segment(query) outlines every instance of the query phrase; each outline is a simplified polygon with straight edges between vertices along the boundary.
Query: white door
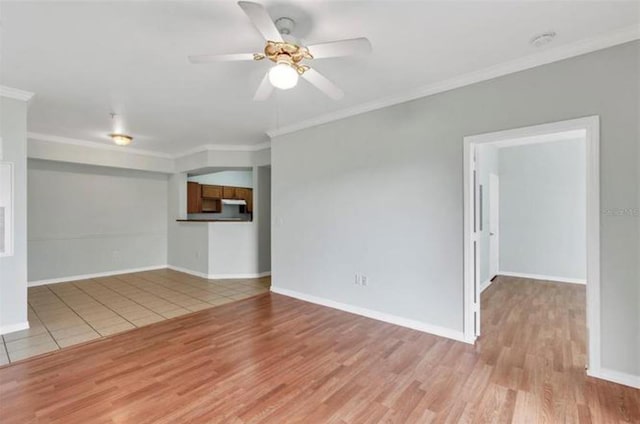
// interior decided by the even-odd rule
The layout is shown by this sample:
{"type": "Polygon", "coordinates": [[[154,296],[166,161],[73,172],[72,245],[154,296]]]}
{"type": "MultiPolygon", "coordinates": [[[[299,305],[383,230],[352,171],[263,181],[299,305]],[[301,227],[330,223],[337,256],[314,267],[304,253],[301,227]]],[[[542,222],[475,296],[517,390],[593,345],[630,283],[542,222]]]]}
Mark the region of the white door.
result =
{"type": "Polygon", "coordinates": [[[472,248],[473,256],[472,254],[473,283],[473,304],[472,308],[473,312],[473,323],[474,333],[476,337],[480,336],[480,260],[479,237],[482,227],[482,187],[479,183],[475,166],[475,150],[474,153],[474,168],[472,173],[473,177],[472,185],[473,189],[473,205],[472,248]]]}
{"type": "Polygon", "coordinates": [[[489,276],[491,280],[498,275],[499,269],[499,178],[497,174],[490,174],[489,187],[489,256],[489,276]]]}

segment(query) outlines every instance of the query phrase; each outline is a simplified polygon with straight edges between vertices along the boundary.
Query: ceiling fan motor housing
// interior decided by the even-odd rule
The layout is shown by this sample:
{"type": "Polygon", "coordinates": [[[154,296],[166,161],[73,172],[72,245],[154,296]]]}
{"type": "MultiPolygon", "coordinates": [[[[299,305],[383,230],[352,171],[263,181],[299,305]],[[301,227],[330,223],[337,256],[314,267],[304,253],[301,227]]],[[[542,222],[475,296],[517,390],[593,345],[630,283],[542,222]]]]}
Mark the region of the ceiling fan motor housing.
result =
{"type": "Polygon", "coordinates": [[[274,23],[278,31],[283,35],[291,35],[295,27],[295,22],[293,19],[286,17],[283,17],[276,19],[274,23]]]}
{"type": "Polygon", "coordinates": [[[264,50],[264,56],[275,63],[285,63],[294,68],[301,76],[309,67],[300,63],[303,59],[313,59],[313,56],[311,55],[306,47],[297,44],[286,42],[278,42],[268,41],[264,50]]]}

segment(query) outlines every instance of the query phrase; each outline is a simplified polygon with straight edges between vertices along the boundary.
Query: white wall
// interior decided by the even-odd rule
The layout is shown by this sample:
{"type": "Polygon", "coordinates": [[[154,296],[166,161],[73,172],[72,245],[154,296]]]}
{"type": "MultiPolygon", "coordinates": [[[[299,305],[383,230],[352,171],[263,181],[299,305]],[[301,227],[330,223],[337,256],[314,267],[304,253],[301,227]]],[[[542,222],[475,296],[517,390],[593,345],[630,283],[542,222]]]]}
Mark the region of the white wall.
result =
{"type": "Polygon", "coordinates": [[[559,279],[586,281],[586,145],[584,140],[579,139],[511,147],[499,149],[500,179],[500,272],[538,275],[559,279]]]}
{"type": "Polygon", "coordinates": [[[28,278],[30,282],[89,274],[166,265],[167,237],[167,176],[163,174],[78,164],[28,159],[28,278]]]}
{"type": "Polygon", "coordinates": [[[227,171],[222,171],[208,174],[192,176],[188,177],[188,181],[197,182],[201,184],[222,185],[237,187],[253,188],[253,170],[229,170],[227,171]]]}
{"type": "Polygon", "coordinates": [[[2,139],[3,161],[12,162],[14,174],[13,201],[14,231],[13,235],[14,243],[13,256],[0,257],[0,334],[27,328],[27,202],[26,139],[27,117],[27,106],[26,102],[0,96],[0,135],[2,139]]]}
{"type": "MultiPolygon", "coordinates": [[[[601,133],[601,203],[603,208],[639,207],[639,106],[640,42],[633,42],[592,53],[274,138],[272,144],[273,245],[272,249],[274,287],[360,307],[446,329],[459,335],[463,329],[463,138],[467,136],[599,114],[601,133]],[[368,274],[369,286],[365,288],[353,284],[355,272],[368,274]]],[[[602,367],[636,376],[640,375],[640,320],[638,304],[639,217],[603,215],[601,221],[602,367]]]]}

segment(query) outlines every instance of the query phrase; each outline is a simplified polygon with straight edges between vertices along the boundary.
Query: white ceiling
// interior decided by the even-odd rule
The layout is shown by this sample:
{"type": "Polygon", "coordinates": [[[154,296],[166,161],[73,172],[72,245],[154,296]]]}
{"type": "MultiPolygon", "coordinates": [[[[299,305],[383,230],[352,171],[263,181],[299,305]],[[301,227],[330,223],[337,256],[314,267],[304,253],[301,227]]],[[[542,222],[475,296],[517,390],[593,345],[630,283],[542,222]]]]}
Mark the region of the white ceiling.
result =
{"type": "Polygon", "coordinates": [[[363,36],[370,38],[374,52],[368,57],[324,59],[313,62],[313,66],[345,90],[346,96],[340,101],[331,100],[302,80],[294,90],[280,91],[265,103],[251,101],[255,90],[268,66],[266,62],[246,62],[190,65],[186,55],[245,52],[260,52],[264,41],[234,1],[160,1],[56,2],[1,2],[1,84],[36,93],[29,110],[28,131],[110,144],[111,110],[123,116],[126,130],[135,137],[132,147],[173,154],[205,144],[250,145],[267,141],[266,131],[389,96],[404,93],[451,78],[541,52],[529,44],[530,37],[551,29],[559,34],[553,43],[541,49],[551,49],[639,24],[640,2],[586,2],[579,1],[535,2],[324,1],[264,2],[273,17],[291,16],[299,23],[295,35],[307,44],[363,36]]]}

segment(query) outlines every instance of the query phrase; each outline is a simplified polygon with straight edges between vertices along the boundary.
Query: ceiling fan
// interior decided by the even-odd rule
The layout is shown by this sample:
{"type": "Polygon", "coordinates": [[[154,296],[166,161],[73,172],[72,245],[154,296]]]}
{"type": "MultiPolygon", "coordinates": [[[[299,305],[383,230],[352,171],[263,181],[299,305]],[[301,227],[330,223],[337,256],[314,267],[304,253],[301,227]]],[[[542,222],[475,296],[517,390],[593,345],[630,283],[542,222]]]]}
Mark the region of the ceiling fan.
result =
{"type": "Polygon", "coordinates": [[[316,59],[366,54],[371,51],[371,44],[367,38],[355,38],[304,46],[295,38],[291,34],[295,24],[293,19],[286,17],[281,17],[274,22],[262,4],[246,1],[239,1],[238,5],[242,8],[256,28],[266,40],[266,44],[262,53],[248,53],[213,55],[203,55],[189,56],[189,61],[194,64],[204,64],[231,61],[259,61],[268,59],[275,63],[264,76],[254,96],[254,100],[259,101],[268,99],[272,92],[274,87],[285,90],[295,87],[300,76],[331,98],[337,100],[343,97],[343,91],[320,73],[303,62],[316,59]]]}

